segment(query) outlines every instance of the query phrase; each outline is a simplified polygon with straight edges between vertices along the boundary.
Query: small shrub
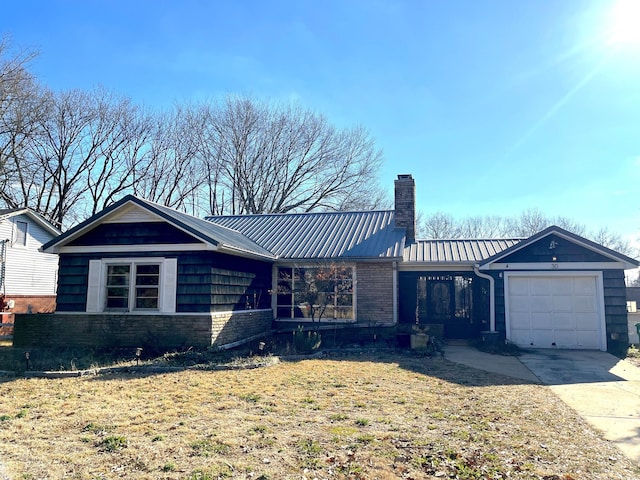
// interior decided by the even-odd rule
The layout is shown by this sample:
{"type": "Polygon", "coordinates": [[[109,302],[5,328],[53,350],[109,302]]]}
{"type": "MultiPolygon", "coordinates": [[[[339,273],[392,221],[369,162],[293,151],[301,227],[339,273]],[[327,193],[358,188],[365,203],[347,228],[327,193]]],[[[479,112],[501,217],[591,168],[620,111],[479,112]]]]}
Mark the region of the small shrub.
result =
{"type": "Polygon", "coordinates": [[[205,470],[199,469],[192,472],[185,480],[219,480],[225,478],[229,478],[233,476],[233,470],[231,466],[226,464],[216,467],[218,468],[212,468],[205,470]]]}
{"type": "Polygon", "coordinates": [[[92,422],[90,422],[86,424],[82,430],[84,432],[90,432],[99,435],[103,434],[111,430],[111,428],[92,422]]]}
{"type": "Polygon", "coordinates": [[[223,455],[228,453],[230,449],[230,446],[218,440],[205,439],[197,441],[191,443],[191,447],[193,451],[194,456],[208,457],[212,454],[218,454],[223,455]]]}
{"type": "Polygon", "coordinates": [[[368,426],[370,422],[366,419],[360,418],[361,419],[356,419],[355,424],[359,426],[368,426]]]}
{"type": "Polygon", "coordinates": [[[10,420],[11,418],[10,416],[5,414],[6,415],[0,415],[0,422],[2,422],[10,420]]]}
{"type": "Polygon", "coordinates": [[[343,414],[333,414],[328,418],[332,421],[342,421],[347,419],[348,417],[347,415],[343,414]]]}
{"type": "Polygon", "coordinates": [[[251,429],[250,431],[254,433],[258,433],[263,434],[267,432],[267,427],[263,425],[257,425],[252,428],[251,429]]]}
{"type": "Polygon", "coordinates": [[[161,469],[161,471],[166,472],[171,472],[175,471],[177,467],[176,467],[175,463],[171,462],[167,462],[161,469]]]}
{"type": "Polygon", "coordinates": [[[128,446],[128,440],[123,436],[109,436],[100,442],[99,446],[101,450],[107,452],[112,453],[128,446]]]}
{"type": "Polygon", "coordinates": [[[640,349],[636,346],[631,344],[627,352],[627,357],[634,358],[640,358],[640,349]]]}
{"type": "Polygon", "coordinates": [[[304,354],[309,354],[318,350],[321,344],[321,334],[316,331],[304,331],[304,326],[299,326],[297,330],[293,332],[294,342],[294,348],[297,353],[304,354]]]}
{"type": "Polygon", "coordinates": [[[247,393],[249,394],[240,395],[239,398],[247,402],[252,403],[256,403],[260,400],[261,396],[259,394],[255,393],[247,393]]]}
{"type": "Polygon", "coordinates": [[[316,440],[310,439],[305,439],[307,440],[302,440],[298,442],[298,446],[301,452],[309,456],[317,456],[322,452],[322,448],[320,444],[316,440]]]}

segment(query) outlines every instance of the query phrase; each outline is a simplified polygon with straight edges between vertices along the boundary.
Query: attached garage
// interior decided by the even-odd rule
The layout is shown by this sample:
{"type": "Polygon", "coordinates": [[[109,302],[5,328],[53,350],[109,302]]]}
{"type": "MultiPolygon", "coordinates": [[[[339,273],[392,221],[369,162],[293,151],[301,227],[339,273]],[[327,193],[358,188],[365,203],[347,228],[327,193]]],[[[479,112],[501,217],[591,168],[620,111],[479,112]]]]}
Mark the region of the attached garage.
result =
{"type": "Polygon", "coordinates": [[[505,272],[505,299],[507,338],[521,347],[538,348],[558,348],[606,350],[606,334],[602,277],[601,272],[505,272]]]}
{"type": "Polygon", "coordinates": [[[638,261],[558,227],[552,226],[503,250],[479,263],[477,271],[490,278],[492,309],[490,330],[500,332],[508,340],[524,348],[548,348],[605,350],[617,356],[625,356],[629,343],[627,328],[626,295],[624,270],[638,267],[638,261]]]}

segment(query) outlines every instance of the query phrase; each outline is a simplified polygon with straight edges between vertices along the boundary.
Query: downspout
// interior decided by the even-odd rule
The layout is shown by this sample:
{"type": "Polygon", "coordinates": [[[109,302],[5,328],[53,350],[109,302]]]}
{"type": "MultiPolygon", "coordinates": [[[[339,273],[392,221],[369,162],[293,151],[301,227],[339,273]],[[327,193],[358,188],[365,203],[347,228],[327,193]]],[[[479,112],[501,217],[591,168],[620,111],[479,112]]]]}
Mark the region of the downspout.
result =
{"type": "Polygon", "coordinates": [[[489,281],[490,289],[490,316],[489,320],[490,324],[490,331],[495,333],[495,289],[494,278],[490,275],[483,273],[479,272],[479,265],[475,263],[474,268],[474,272],[478,277],[486,279],[489,281]]]}

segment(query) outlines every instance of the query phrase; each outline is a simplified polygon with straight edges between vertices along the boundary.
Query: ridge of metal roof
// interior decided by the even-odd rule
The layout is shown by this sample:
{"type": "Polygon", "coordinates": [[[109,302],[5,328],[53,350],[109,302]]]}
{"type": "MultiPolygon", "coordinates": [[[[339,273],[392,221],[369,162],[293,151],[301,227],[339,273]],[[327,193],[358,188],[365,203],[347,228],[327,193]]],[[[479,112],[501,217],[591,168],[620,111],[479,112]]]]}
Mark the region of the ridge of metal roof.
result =
{"type": "Polygon", "coordinates": [[[330,258],[351,259],[380,258],[401,258],[404,245],[404,229],[395,228],[395,214],[393,210],[376,210],[378,211],[323,212],[252,215],[212,216],[205,217],[206,221],[231,228],[243,234],[281,259],[326,259],[330,258]]]}
{"type": "Polygon", "coordinates": [[[403,261],[409,263],[430,263],[475,264],[493,256],[521,242],[522,238],[506,238],[504,239],[421,239],[405,246],[403,254],[403,261]]]}

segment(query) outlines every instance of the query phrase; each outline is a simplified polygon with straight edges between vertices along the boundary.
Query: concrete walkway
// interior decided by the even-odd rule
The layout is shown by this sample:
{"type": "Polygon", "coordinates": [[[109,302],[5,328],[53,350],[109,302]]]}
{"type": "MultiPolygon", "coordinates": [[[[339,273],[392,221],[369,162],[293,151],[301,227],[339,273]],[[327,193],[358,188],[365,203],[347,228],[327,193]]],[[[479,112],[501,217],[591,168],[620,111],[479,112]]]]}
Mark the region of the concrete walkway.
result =
{"type": "Polygon", "coordinates": [[[531,382],[546,384],[551,390],[589,423],[603,433],[605,438],[615,443],[625,455],[640,464],[640,370],[631,363],[604,352],[594,351],[537,349],[525,351],[520,357],[511,357],[486,354],[472,347],[462,346],[445,346],[445,358],[454,362],[495,373],[499,373],[531,382]]]}

